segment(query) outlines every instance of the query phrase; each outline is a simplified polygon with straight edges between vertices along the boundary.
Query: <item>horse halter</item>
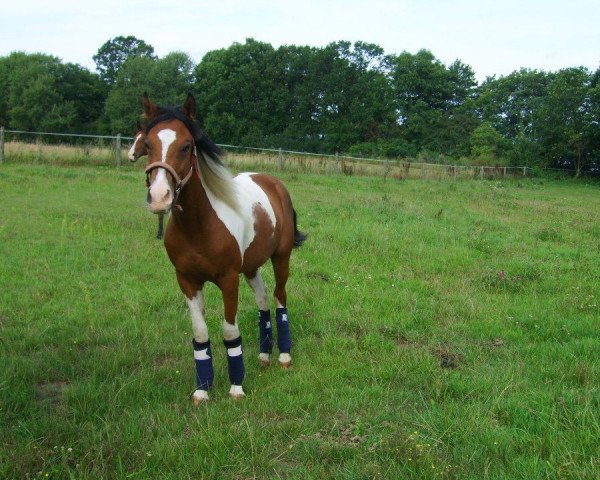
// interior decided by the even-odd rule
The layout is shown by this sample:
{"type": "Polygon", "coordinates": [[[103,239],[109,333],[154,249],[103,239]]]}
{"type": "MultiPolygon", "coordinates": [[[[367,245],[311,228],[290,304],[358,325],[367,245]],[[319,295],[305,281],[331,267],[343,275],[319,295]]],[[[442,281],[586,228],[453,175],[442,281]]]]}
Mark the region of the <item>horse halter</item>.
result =
{"type": "MultiPolygon", "coordinates": [[[[153,170],[159,169],[163,169],[170,173],[175,183],[174,195],[172,205],[182,211],[182,207],[176,204],[179,195],[182,189],[190,179],[194,171],[197,170],[197,158],[194,151],[191,156],[191,166],[189,171],[185,177],[181,179],[173,167],[165,162],[160,161],[151,163],[145,168],[146,178],[146,185],[148,189],[151,185],[150,180],[150,175],[153,170]]],[[[197,172],[199,177],[200,178],[199,172],[197,172]]]]}

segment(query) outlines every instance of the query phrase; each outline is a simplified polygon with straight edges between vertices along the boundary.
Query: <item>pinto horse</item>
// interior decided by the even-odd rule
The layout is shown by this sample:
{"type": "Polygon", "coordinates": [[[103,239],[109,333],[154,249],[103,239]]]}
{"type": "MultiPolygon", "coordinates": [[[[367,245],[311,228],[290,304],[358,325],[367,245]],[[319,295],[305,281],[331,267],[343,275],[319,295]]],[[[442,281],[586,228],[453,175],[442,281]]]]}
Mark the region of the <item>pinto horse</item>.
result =
{"type": "Polygon", "coordinates": [[[247,173],[232,177],[220,158],[220,150],[204,133],[196,121],[196,101],[190,93],[181,108],[158,107],[144,93],[144,112],[147,123],[144,142],[148,157],[146,170],[148,191],[147,201],[149,210],[160,215],[172,211],[164,241],[168,256],[175,267],[177,281],[187,301],[192,321],[197,388],[192,395],[193,403],[205,402],[214,378],[211,347],[204,313],[203,285],[210,281],[221,289],[224,306],[223,334],[227,355],[231,398],[244,397],[242,386],[244,371],[242,343],[237,321],[238,295],[240,274],[244,275],[254,292],[259,311],[259,361],[264,366],[269,365],[272,351],[273,337],[268,296],[259,269],[270,257],[274,269],[277,337],[280,364],[284,369],[291,365],[291,339],[287,309],[286,283],[288,279],[290,255],[293,247],[301,245],[307,236],[297,230],[296,217],[289,193],[279,180],[268,175],[247,173]]]}
{"type": "MultiPolygon", "coordinates": [[[[135,163],[140,157],[148,155],[145,145],[145,122],[143,123],[138,120],[136,124],[136,132],[134,136],[133,142],[128,151],[128,158],[130,162],[135,163]]],[[[156,237],[158,240],[162,239],[164,231],[164,214],[158,214],[158,229],[156,237]]]]}

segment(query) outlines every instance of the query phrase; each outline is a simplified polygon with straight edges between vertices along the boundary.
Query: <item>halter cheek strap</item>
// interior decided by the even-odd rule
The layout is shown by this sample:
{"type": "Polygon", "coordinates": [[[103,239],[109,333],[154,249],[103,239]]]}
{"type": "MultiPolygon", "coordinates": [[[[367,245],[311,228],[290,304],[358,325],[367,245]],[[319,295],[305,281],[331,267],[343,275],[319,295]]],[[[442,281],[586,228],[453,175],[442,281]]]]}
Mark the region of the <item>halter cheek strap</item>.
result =
{"type": "Polygon", "coordinates": [[[165,162],[154,162],[150,164],[145,168],[146,178],[146,186],[150,188],[150,175],[153,170],[159,169],[163,169],[170,173],[175,183],[175,190],[172,204],[176,206],[181,210],[182,210],[180,206],[175,204],[182,189],[190,179],[195,169],[200,179],[199,173],[197,170],[197,158],[194,151],[191,158],[191,166],[189,171],[185,177],[181,179],[173,167],[165,162]]]}

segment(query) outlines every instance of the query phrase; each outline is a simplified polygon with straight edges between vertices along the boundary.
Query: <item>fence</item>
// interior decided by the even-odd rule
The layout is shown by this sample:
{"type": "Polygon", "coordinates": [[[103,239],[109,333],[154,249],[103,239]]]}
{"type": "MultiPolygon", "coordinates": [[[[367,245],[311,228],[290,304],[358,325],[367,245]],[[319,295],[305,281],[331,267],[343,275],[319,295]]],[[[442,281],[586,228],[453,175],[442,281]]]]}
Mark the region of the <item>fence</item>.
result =
{"type": "MultiPolygon", "coordinates": [[[[528,175],[529,167],[481,166],[450,165],[433,163],[413,162],[406,159],[385,159],[356,157],[337,154],[320,154],[279,149],[250,147],[222,144],[217,145],[231,154],[228,159],[230,165],[235,166],[269,164],[281,169],[293,169],[306,172],[326,172],[350,175],[371,175],[397,179],[418,178],[446,178],[455,179],[472,178],[479,179],[524,177],[528,175]]],[[[0,127],[0,163],[4,162],[6,156],[5,149],[9,150],[13,158],[48,160],[52,163],[69,163],[69,157],[73,159],[71,163],[80,164],[83,158],[89,161],[102,164],[113,163],[119,168],[122,164],[124,148],[134,138],[118,134],[114,136],[105,135],[71,134],[10,130],[0,127]],[[14,141],[20,137],[35,137],[35,142],[14,141]],[[69,139],[66,145],[57,143],[57,139],[69,139]],[[88,142],[79,145],[79,151],[76,142],[88,140],[88,142]],[[54,141],[42,143],[44,137],[54,141]],[[8,135],[12,137],[12,141],[7,141],[8,135]]]]}

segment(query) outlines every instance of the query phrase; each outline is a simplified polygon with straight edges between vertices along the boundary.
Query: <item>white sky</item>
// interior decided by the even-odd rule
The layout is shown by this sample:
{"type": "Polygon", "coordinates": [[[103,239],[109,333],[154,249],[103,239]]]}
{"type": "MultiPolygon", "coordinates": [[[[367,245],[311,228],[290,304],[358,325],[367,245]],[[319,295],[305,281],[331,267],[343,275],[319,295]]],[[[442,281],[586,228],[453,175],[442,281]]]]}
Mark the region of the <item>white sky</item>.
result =
{"type": "Polygon", "coordinates": [[[94,2],[65,0],[19,0],[3,3],[0,13],[0,57],[16,50],[47,53],[95,70],[92,57],[104,42],[118,35],[133,35],[152,45],[159,57],[175,50],[187,52],[196,63],[210,50],[229,47],[233,42],[243,43],[248,36],[276,47],[285,44],[321,46],[336,40],[365,41],[380,45],[388,53],[415,52],[425,47],[447,65],[457,58],[473,68],[479,81],[490,75],[505,75],[522,67],[553,71],[564,67],[581,66],[594,70],[600,66],[600,0],[594,0],[338,0],[305,0],[294,2],[283,0],[194,0],[181,2],[170,0],[103,0],[94,2]]]}

